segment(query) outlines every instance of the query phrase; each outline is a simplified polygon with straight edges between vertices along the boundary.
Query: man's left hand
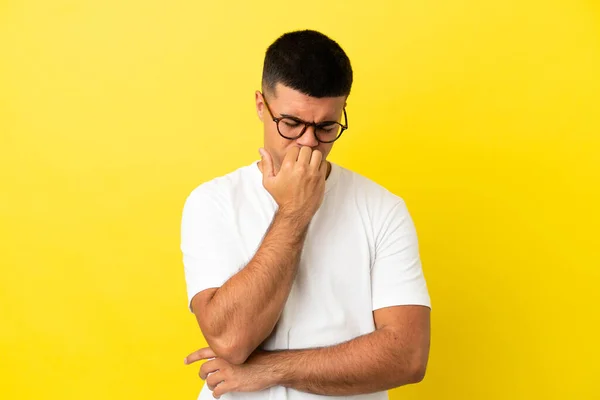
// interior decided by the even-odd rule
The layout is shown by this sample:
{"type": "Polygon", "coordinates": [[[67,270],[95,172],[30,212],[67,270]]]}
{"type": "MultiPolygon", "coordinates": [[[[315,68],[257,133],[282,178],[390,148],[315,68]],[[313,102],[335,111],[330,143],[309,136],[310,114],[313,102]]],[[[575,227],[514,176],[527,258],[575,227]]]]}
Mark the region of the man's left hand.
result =
{"type": "Polygon", "coordinates": [[[190,364],[201,360],[210,359],[200,367],[199,376],[206,381],[208,387],[213,393],[213,397],[218,398],[224,394],[230,392],[254,392],[264,390],[275,385],[276,383],[271,370],[265,362],[265,357],[263,352],[258,351],[254,353],[248,358],[244,364],[238,365],[233,365],[218,356],[208,347],[196,351],[187,356],[185,360],[185,364],[190,364]]]}

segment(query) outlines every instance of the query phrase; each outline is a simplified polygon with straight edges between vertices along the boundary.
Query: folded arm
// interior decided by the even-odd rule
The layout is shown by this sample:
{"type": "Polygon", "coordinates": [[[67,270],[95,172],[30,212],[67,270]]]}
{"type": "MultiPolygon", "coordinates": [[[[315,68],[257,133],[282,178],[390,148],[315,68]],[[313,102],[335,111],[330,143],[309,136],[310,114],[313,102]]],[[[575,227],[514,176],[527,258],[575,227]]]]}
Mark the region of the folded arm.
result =
{"type": "MultiPolygon", "coordinates": [[[[248,264],[219,287],[213,287],[201,291],[192,298],[191,305],[206,340],[217,356],[233,364],[241,364],[272,332],[280,316],[290,292],[298,268],[298,264],[310,221],[320,206],[324,196],[325,180],[329,165],[322,159],[322,153],[309,147],[293,147],[287,151],[280,169],[276,173],[271,155],[261,148],[261,167],[264,187],[279,206],[258,250],[248,264]]],[[[219,238],[214,237],[228,225],[214,217],[221,204],[212,204],[208,207],[197,207],[190,220],[184,214],[184,231],[201,230],[199,235],[182,235],[184,254],[194,255],[202,261],[194,263],[194,275],[204,280],[215,269],[230,269],[232,261],[226,254],[238,245],[234,242],[236,235],[231,232],[225,233],[219,238]]]]}
{"type": "Polygon", "coordinates": [[[218,357],[211,348],[204,348],[186,356],[186,364],[213,358],[203,364],[200,370],[200,377],[205,380],[215,399],[228,392],[251,392],[260,391],[275,386],[283,386],[304,392],[322,395],[337,396],[348,396],[382,391],[421,381],[424,377],[428,359],[430,338],[430,310],[427,306],[396,306],[379,309],[374,312],[377,329],[373,332],[340,344],[328,347],[298,350],[286,350],[269,352],[256,351],[242,365],[234,365],[218,357]]]}
{"type": "Polygon", "coordinates": [[[271,375],[272,385],[281,385],[305,392],[323,395],[340,396],[352,395],[382,391],[404,385],[421,381],[424,377],[428,359],[430,338],[430,308],[422,306],[397,306],[375,310],[374,315],[377,328],[374,332],[334,346],[322,348],[259,353],[248,362],[262,364],[271,375]]]}
{"type": "Polygon", "coordinates": [[[280,316],[292,286],[308,225],[278,212],[269,228],[261,245],[249,263],[220,287],[205,290],[192,297],[192,308],[206,341],[217,355],[233,364],[241,364],[267,338],[274,328],[280,316]]]}

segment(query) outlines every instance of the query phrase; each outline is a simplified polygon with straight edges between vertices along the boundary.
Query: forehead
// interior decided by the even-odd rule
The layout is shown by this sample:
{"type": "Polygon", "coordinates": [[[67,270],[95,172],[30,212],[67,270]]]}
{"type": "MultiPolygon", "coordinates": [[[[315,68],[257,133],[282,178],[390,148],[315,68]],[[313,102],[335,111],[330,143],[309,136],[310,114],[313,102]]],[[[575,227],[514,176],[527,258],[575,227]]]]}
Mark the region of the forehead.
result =
{"type": "Polygon", "coordinates": [[[338,119],[346,103],[346,96],[317,98],[310,96],[278,83],[275,88],[272,99],[267,99],[269,104],[276,105],[277,109],[277,113],[291,115],[308,121],[333,120],[338,119]]]}

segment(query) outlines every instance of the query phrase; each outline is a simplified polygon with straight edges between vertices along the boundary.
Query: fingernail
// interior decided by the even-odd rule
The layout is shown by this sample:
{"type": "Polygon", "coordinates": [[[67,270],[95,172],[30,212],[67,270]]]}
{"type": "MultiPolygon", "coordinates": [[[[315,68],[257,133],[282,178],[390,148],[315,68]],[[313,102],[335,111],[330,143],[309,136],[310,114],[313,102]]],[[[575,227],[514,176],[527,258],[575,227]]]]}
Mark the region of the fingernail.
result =
{"type": "Polygon", "coordinates": [[[184,364],[187,365],[188,363],[187,356],[184,360],[184,364]]]}

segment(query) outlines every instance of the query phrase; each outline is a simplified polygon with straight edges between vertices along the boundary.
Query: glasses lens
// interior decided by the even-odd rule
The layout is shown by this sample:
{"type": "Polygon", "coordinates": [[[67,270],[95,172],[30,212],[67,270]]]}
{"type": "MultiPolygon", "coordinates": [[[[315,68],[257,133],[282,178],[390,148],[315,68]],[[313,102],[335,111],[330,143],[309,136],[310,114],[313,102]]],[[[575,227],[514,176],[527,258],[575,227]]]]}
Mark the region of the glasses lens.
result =
{"type": "Polygon", "coordinates": [[[283,118],[279,121],[278,126],[279,131],[285,138],[295,138],[301,135],[303,129],[304,129],[305,125],[293,119],[289,118],[283,118]]]}
{"type": "Polygon", "coordinates": [[[318,126],[316,130],[316,134],[319,141],[326,142],[330,142],[335,140],[340,135],[342,128],[341,124],[335,123],[330,123],[330,124],[318,126]]]}

